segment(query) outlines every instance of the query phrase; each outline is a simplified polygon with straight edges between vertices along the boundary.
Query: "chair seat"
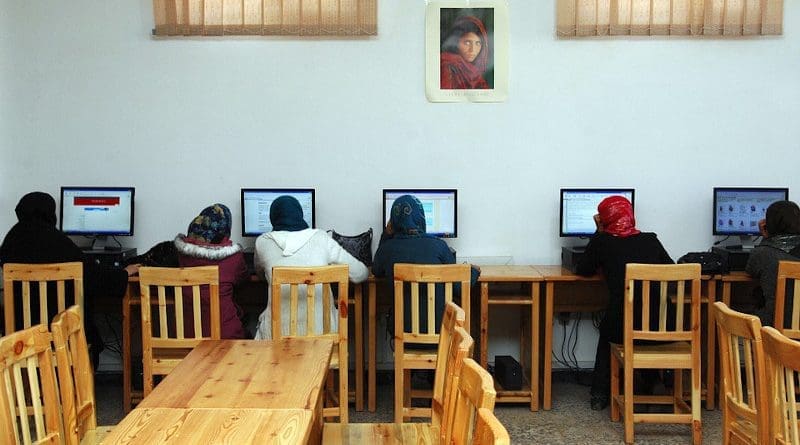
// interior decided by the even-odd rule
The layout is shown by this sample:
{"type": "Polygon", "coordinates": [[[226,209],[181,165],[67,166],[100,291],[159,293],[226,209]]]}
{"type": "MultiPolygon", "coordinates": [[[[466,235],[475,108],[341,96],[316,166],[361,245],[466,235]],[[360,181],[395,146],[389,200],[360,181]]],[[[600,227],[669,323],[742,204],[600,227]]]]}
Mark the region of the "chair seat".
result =
{"type": "MultiPolygon", "coordinates": [[[[653,345],[634,345],[634,368],[657,369],[691,369],[692,365],[691,343],[687,342],[673,342],[653,345]]],[[[620,361],[624,361],[624,347],[620,344],[611,344],[611,351],[620,361]]]]}
{"type": "Polygon", "coordinates": [[[433,445],[439,443],[440,428],[427,423],[402,423],[354,424],[324,423],[322,443],[327,445],[346,444],[370,444],[381,445],[396,444],[433,445]]]}

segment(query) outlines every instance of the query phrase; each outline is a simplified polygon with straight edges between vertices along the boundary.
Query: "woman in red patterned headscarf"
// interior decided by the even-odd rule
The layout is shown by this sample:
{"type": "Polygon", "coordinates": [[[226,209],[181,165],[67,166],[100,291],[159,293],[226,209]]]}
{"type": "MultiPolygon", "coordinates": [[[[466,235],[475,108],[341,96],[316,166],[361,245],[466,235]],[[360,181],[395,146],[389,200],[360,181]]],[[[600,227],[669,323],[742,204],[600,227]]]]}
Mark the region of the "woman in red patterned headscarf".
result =
{"type": "Polygon", "coordinates": [[[481,20],[473,16],[463,16],[458,18],[442,41],[440,64],[440,89],[489,89],[489,86],[483,76],[489,65],[489,58],[490,48],[488,35],[484,25],[481,20]]]}
{"type": "Polygon", "coordinates": [[[584,256],[577,266],[576,272],[581,275],[592,275],[598,272],[604,273],[609,293],[609,305],[599,328],[599,335],[591,393],[591,408],[599,411],[608,405],[610,389],[610,349],[609,342],[623,343],[624,317],[623,313],[625,281],[625,268],[628,263],[673,264],[672,260],[654,233],[640,232],[636,227],[632,204],[623,196],[612,196],[603,200],[598,206],[598,213],[595,217],[597,231],[588,244],[584,256]]]}

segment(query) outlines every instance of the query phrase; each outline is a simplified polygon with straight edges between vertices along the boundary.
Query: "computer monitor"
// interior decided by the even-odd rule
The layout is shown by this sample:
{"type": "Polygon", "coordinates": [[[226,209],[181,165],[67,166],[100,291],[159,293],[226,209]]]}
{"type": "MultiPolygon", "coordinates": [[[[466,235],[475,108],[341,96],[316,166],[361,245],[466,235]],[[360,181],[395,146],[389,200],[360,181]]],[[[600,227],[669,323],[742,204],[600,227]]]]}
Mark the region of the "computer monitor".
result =
{"type": "Polygon", "coordinates": [[[383,210],[384,224],[390,220],[391,207],[394,201],[402,195],[413,195],[421,201],[425,212],[426,222],[426,233],[435,236],[443,238],[455,238],[457,234],[457,189],[383,189],[383,210]]]}
{"type": "Polygon", "coordinates": [[[275,199],[284,195],[292,196],[298,200],[303,210],[303,217],[310,228],[315,228],[315,189],[265,188],[242,188],[241,193],[242,225],[242,236],[249,237],[255,237],[272,230],[270,218],[270,206],[275,199]]]}
{"type": "Polygon", "coordinates": [[[61,231],[68,235],[79,235],[99,237],[108,236],[131,236],[134,232],[134,187],[88,187],[66,186],[61,188],[59,220],[61,231]]]}
{"type": "Polygon", "coordinates": [[[597,212],[598,204],[604,199],[611,196],[622,196],[628,199],[634,205],[635,190],[631,188],[561,188],[560,193],[560,237],[587,237],[593,235],[596,231],[594,216],[597,212]]]}
{"type": "Polygon", "coordinates": [[[743,237],[747,237],[760,235],[758,222],[765,217],[767,208],[775,201],[788,200],[788,188],[729,187],[714,187],[713,192],[713,201],[714,205],[713,218],[713,234],[723,236],[737,235],[743,237]]]}

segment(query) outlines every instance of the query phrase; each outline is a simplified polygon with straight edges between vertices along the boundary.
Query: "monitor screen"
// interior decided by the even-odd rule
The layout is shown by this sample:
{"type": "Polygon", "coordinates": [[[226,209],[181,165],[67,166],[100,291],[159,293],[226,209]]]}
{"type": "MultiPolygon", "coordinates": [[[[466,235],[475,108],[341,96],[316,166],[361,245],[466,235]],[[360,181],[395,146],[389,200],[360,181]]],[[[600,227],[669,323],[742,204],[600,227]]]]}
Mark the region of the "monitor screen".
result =
{"type": "Polygon", "coordinates": [[[116,236],[129,236],[134,234],[134,187],[61,187],[60,212],[59,220],[61,229],[65,234],[72,235],[101,236],[107,235],[116,236]]]}
{"type": "Polygon", "coordinates": [[[560,189],[560,237],[585,237],[593,235],[596,230],[594,216],[598,211],[598,204],[604,199],[610,196],[622,196],[628,199],[634,206],[634,189],[630,188],[584,188],[580,189],[560,189]]]}
{"type": "Polygon", "coordinates": [[[453,238],[457,236],[457,190],[453,189],[383,189],[383,209],[384,223],[388,223],[392,205],[395,199],[403,195],[413,195],[421,201],[426,216],[426,233],[443,238],[453,238]]]}
{"type": "Polygon", "coordinates": [[[714,209],[713,216],[713,235],[728,235],[755,236],[760,234],[758,222],[765,217],[767,207],[775,201],[788,200],[788,188],[774,188],[714,187],[713,192],[714,209]]]}
{"type": "Polygon", "coordinates": [[[269,213],[272,202],[277,198],[284,195],[292,196],[298,200],[303,210],[303,217],[310,228],[315,228],[315,189],[289,189],[267,188],[242,188],[241,193],[242,223],[242,236],[253,237],[272,231],[272,227],[269,213]]]}

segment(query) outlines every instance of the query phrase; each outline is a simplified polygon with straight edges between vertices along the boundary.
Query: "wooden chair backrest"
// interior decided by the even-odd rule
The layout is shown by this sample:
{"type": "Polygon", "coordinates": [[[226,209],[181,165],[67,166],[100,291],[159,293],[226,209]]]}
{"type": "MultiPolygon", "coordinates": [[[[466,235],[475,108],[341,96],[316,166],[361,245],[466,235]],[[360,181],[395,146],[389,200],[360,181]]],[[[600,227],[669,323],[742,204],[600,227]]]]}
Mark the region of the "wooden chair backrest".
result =
{"type": "Polygon", "coordinates": [[[510,438],[506,429],[493,413],[493,411],[485,408],[478,409],[474,436],[472,445],[510,445],[510,438]]]}
{"type": "MultiPolygon", "coordinates": [[[[458,349],[462,339],[453,338],[456,327],[464,327],[465,312],[459,306],[452,302],[447,302],[445,306],[440,332],[440,339],[437,351],[437,358],[432,399],[432,424],[437,426],[442,424],[442,417],[444,413],[445,401],[449,388],[445,388],[450,382],[451,375],[447,372],[452,369],[453,363],[451,360],[457,360],[458,353],[458,349]]],[[[470,338],[470,347],[473,340],[470,338]]]]}
{"type": "Polygon", "coordinates": [[[778,268],[775,292],[775,303],[774,324],[776,329],[783,334],[788,337],[796,340],[800,339],[800,262],[796,261],[779,261],[778,268]],[[787,306],[791,306],[792,310],[787,324],[787,318],[785,312],[787,306]],[[791,288],[792,292],[788,292],[791,288]]]}
{"type": "MultiPolygon", "coordinates": [[[[450,443],[454,433],[453,426],[455,415],[455,408],[456,396],[462,369],[465,359],[472,356],[474,341],[462,326],[456,326],[451,336],[451,346],[448,352],[447,363],[442,372],[444,374],[442,400],[438,401],[434,393],[432,412],[432,425],[439,426],[440,437],[441,443],[450,443]]],[[[440,369],[436,369],[436,380],[439,379],[440,369]]]]}
{"type": "Polygon", "coordinates": [[[758,317],[734,311],[721,302],[716,302],[713,309],[716,320],[720,350],[720,359],[722,370],[722,388],[724,400],[722,404],[723,416],[723,437],[730,437],[731,432],[736,435],[746,437],[753,443],[766,443],[768,435],[766,378],[764,350],[761,335],[761,324],[758,317]],[[743,420],[756,427],[756,437],[749,437],[749,430],[738,428],[743,420]]]}
{"type": "Polygon", "coordinates": [[[338,416],[341,423],[345,425],[348,421],[348,324],[349,268],[346,264],[309,267],[273,267],[271,288],[272,302],[272,339],[296,336],[330,338],[335,344],[331,365],[339,368],[339,408],[326,408],[323,412],[324,416],[338,416]],[[289,286],[289,318],[288,335],[284,334],[282,315],[283,295],[282,291],[284,286],[289,286]],[[333,295],[332,284],[337,288],[337,302],[338,328],[334,325],[332,312],[333,295]],[[318,299],[322,299],[321,330],[317,323],[318,299]],[[301,329],[303,325],[300,307],[305,305],[305,329],[301,329]]]}
{"type": "MultiPolygon", "coordinates": [[[[436,344],[440,341],[435,329],[435,311],[436,285],[441,283],[444,287],[444,299],[445,303],[453,301],[454,283],[460,283],[462,305],[469,301],[471,271],[469,264],[451,264],[429,265],[399,263],[394,265],[395,321],[395,336],[404,343],[427,344],[436,344]],[[404,289],[406,283],[410,286],[410,299],[411,327],[409,331],[405,330],[404,316],[405,294],[404,289]],[[427,292],[424,297],[427,302],[426,316],[427,320],[426,326],[421,326],[420,305],[423,297],[420,292],[420,285],[426,285],[427,292]]],[[[465,320],[464,324],[468,331],[469,321],[465,320]]]]}
{"type": "Polygon", "coordinates": [[[152,389],[153,366],[160,352],[181,350],[188,351],[205,339],[220,339],[221,333],[218,266],[206,266],[181,268],[159,267],[140,267],[139,274],[141,305],[143,365],[145,377],[144,393],[146,397],[152,389]],[[201,287],[207,287],[209,292],[208,314],[204,314],[201,293],[201,287]],[[206,336],[202,331],[202,320],[207,317],[210,321],[210,332],[206,336]],[[158,318],[158,326],[153,324],[153,313],[154,307],[158,318]],[[184,289],[189,289],[192,296],[187,298],[184,294],[184,289]],[[190,314],[192,320],[187,324],[186,314],[190,314]],[[187,329],[189,324],[193,325],[193,329],[187,329]]]}
{"type": "Polygon", "coordinates": [[[472,359],[467,357],[462,366],[454,403],[454,416],[452,430],[452,441],[445,442],[457,445],[464,445],[469,444],[473,435],[476,412],[482,407],[493,411],[496,397],[493,380],[490,374],[472,359]]]}
{"type": "Polygon", "coordinates": [[[4,314],[6,334],[16,331],[15,308],[18,299],[22,307],[22,329],[28,328],[36,324],[49,324],[52,313],[63,312],[68,306],[66,291],[66,282],[72,282],[73,292],[71,304],[77,305],[83,310],[84,304],[83,281],[83,264],[78,262],[38,264],[7,263],[3,265],[4,297],[4,314]],[[55,297],[48,291],[48,282],[55,283],[55,297]],[[32,288],[38,290],[38,304],[33,303],[32,288]],[[15,283],[19,283],[20,289],[20,296],[14,296],[15,283]],[[56,304],[56,308],[50,308],[50,299],[56,304]]]}
{"type": "Polygon", "coordinates": [[[93,374],[83,322],[78,306],[73,306],[57,315],[51,324],[51,329],[56,358],[63,419],[64,423],[65,437],[67,445],[79,445],[82,439],[88,431],[96,429],[96,410],[93,374]]]}
{"type": "Polygon", "coordinates": [[[670,342],[681,341],[691,342],[699,347],[700,333],[699,329],[700,319],[700,292],[701,278],[700,265],[695,263],[667,265],[661,264],[640,264],[632,263],[626,265],[626,278],[624,312],[624,345],[626,357],[632,352],[634,340],[644,340],[670,342]],[[657,303],[658,307],[658,322],[656,326],[651,325],[651,283],[658,283],[657,303]],[[676,292],[674,310],[670,312],[670,302],[669,288],[672,283],[676,292]],[[634,329],[634,320],[640,321],[639,329],[634,329]],[[640,312],[633,313],[637,305],[640,312]],[[690,310],[686,313],[687,302],[690,310]],[[687,293],[687,283],[690,288],[687,293]]]}
{"type": "Polygon", "coordinates": [[[774,328],[766,326],[761,329],[762,338],[766,360],[769,435],[768,443],[781,444],[800,444],[800,432],[798,426],[798,418],[796,398],[798,387],[798,377],[800,377],[800,343],[787,337],[774,328]]]}
{"type": "Polygon", "coordinates": [[[46,326],[40,324],[8,335],[0,339],[0,427],[0,443],[42,444],[60,444],[64,441],[54,367],[52,360],[51,336],[46,326]]]}

